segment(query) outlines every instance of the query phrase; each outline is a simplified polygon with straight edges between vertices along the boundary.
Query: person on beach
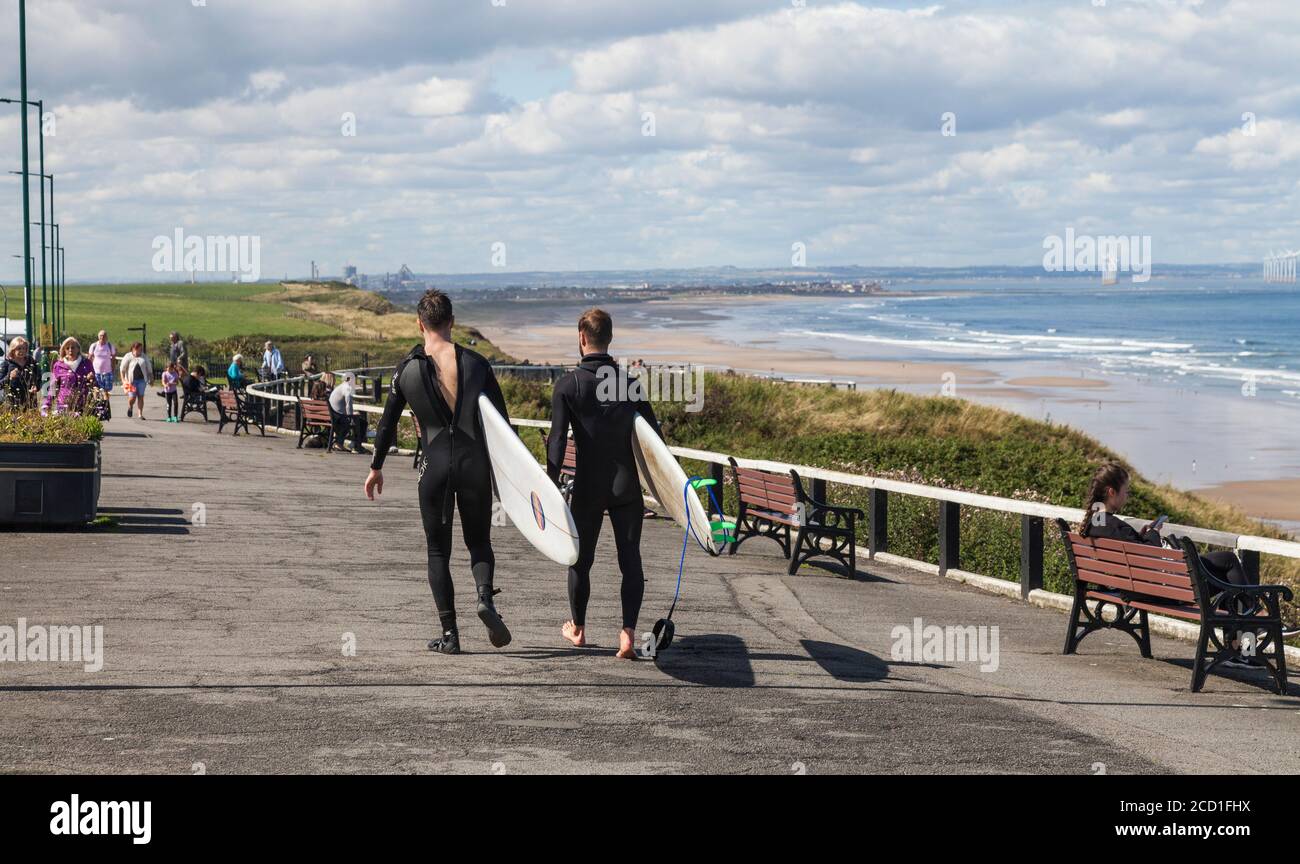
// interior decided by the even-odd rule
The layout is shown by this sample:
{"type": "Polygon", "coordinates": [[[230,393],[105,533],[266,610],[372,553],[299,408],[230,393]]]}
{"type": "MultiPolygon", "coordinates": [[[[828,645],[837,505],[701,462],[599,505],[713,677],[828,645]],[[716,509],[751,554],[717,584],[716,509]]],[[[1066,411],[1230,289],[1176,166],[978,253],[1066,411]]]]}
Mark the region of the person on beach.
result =
{"type": "Polygon", "coordinates": [[[371,501],[383,490],[383,461],[396,440],[399,422],[408,403],[418,424],[422,455],[419,465],[419,506],[427,543],[427,574],[440,621],[441,635],[428,643],[429,650],[445,654],[461,653],[449,561],[451,555],[453,500],[459,509],[464,542],[468,549],[478,598],[477,614],[486,626],[492,646],[503,647],[511,641],[511,635],[495,607],[493,582],[495,562],[490,535],[493,497],[491,468],[479,420],[478,398],[483,393],[503,416],[509,416],[502,392],[488,361],[477,353],[452,342],[453,310],[449,296],[432,288],[418,301],[417,320],[424,342],[410,351],[396,366],[374,443],[374,454],[363,491],[371,501]]]}
{"type": "Polygon", "coordinates": [[[162,375],[162,390],[167,406],[167,417],[166,422],[172,423],[179,422],[179,409],[177,389],[177,385],[181,378],[181,371],[178,362],[173,360],[169,362],[162,375]]]}
{"type": "Polygon", "coordinates": [[[61,343],[57,358],[51,365],[51,378],[41,412],[47,416],[52,410],[55,414],[80,413],[85,406],[94,380],[93,365],[81,352],[79,340],[69,336],[61,343]]]}
{"type": "Polygon", "coordinates": [[[613,529],[621,577],[622,622],[617,657],[628,659],[635,657],[635,629],[644,592],[644,578],[639,546],[645,512],[632,445],[633,422],[639,413],[658,431],[659,425],[649,401],[640,397],[640,389],[619,381],[616,387],[601,384],[612,377],[626,374],[607,352],[613,335],[612,319],[605,311],[594,308],[583,313],[578,322],[578,344],[581,360],[576,369],[559,378],[553,389],[552,424],[548,441],[547,466],[549,475],[558,486],[570,427],[573,433],[576,458],[571,507],[579,538],[579,558],[567,573],[571,618],[562,627],[562,636],[575,646],[585,646],[585,616],[590,594],[590,573],[604,516],[607,512],[613,529]]]}
{"type": "Polygon", "coordinates": [[[25,337],[17,336],[9,343],[0,365],[0,400],[5,406],[17,410],[30,410],[36,406],[40,382],[39,370],[30,352],[30,347],[25,337]]]}
{"type": "Polygon", "coordinates": [[[109,340],[105,330],[99,330],[96,341],[92,343],[87,351],[94,371],[96,386],[106,393],[110,393],[113,385],[113,371],[114,363],[117,359],[116,347],[109,340]]]}
{"type": "Polygon", "coordinates": [[[354,373],[348,372],[343,375],[342,383],[333,389],[328,398],[331,415],[334,421],[334,440],[339,451],[346,451],[345,441],[350,437],[353,442],[353,452],[361,454],[366,452],[363,445],[366,440],[368,425],[366,413],[355,410],[353,401],[356,391],[355,383],[356,377],[354,373]]]}
{"type": "MultiPolygon", "coordinates": [[[[1148,523],[1139,531],[1117,516],[1127,502],[1130,492],[1130,477],[1127,469],[1115,462],[1107,462],[1100,467],[1092,479],[1085,502],[1086,515],[1078,528],[1080,535],[1158,546],[1164,545],[1159,530],[1154,530],[1154,523],[1148,523]]],[[[1235,585],[1258,585],[1258,576],[1252,578],[1245,570],[1235,553],[1229,550],[1219,550],[1199,554],[1201,565],[1209,574],[1222,581],[1235,585]]],[[[1235,640],[1236,633],[1227,634],[1229,640],[1235,640]]],[[[1244,665],[1229,660],[1230,665],[1244,665]]]]}
{"type": "Polygon", "coordinates": [[[227,370],[227,379],[228,385],[231,390],[242,390],[246,388],[248,381],[243,368],[243,356],[239,352],[233,355],[232,360],[227,370]]]}
{"type": "Polygon", "coordinates": [[[134,405],[138,410],[140,419],[145,420],[144,411],[147,386],[153,379],[153,368],[141,342],[136,341],[122,359],[119,366],[119,375],[127,392],[128,400],[127,416],[131,418],[134,405]]]}

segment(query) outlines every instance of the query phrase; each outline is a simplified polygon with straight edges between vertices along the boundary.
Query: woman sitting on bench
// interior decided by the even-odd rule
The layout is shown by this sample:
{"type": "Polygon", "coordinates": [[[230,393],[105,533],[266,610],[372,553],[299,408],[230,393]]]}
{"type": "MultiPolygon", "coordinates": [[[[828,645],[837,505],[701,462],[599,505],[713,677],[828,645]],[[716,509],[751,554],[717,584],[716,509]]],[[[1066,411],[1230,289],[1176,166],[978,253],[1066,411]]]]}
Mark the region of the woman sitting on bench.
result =
{"type": "MultiPolygon", "coordinates": [[[[1118,463],[1105,463],[1094,475],[1086,502],[1086,515],[1078,530],[1081,535],[1158,546],[1163,545],[1161,536],[1153,523],[1149,523],[1139,532],[1114,514],[1121,511],[1129,496],[1129,473],[1118,463]]],[[[1252,579],[1246,572],[1237,556],[1230,549],[1199,554],[1200,564],[1204,571],[1221,581],[1236,585],[1258,585],[1258,576],[1252,579]]],[[[1224,665],[1240,668],[1249,668],[1255,664],[1234,659],[1225,661],[1224,665]]],[[[1236,646],[1238,634],[1234,631],[1225,631],[1225,641],[1236,646]]]]}
{"type": "MultiPolygon", "coordinates": [[[[1115,515],[1122,510],[1129,496],[1130,478],[1127,470],[1117,463],[1109,462],[1102,465],[1093,478],[1085,503],[1086,516],[1079,528],[1080,535],[1158,546],[1162,546],[1162,538],[1154,523],[1149,523],[1139,531],[1115,515]]],[[[1201,564],[1210,575],[1234,585],[1259,584],[1249,578],[1236,555],[1230,549],[1200,554],[1201,564]]]]}

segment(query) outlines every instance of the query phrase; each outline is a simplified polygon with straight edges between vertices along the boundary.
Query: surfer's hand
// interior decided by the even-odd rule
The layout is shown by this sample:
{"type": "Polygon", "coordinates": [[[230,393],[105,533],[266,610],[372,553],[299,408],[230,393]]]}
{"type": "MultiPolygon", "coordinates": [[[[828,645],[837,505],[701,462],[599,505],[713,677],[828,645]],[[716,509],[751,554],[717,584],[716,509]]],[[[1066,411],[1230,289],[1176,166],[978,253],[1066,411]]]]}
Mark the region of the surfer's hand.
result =
{"type": "Polygon", "coordinates": [[[382,495],[383,481],[382,470],[371,469],[366,479],[364,486],[365,494],[369,500],[374,500],[377,493],[382,495]]]}

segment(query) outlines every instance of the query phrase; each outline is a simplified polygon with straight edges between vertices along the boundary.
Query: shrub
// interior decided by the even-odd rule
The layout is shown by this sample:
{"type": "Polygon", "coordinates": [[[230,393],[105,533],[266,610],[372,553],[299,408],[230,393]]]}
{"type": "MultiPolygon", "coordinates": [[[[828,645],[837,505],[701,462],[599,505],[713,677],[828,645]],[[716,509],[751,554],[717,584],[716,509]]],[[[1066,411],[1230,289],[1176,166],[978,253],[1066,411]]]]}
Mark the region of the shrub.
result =
{"type": "Polygon", "coordinates": [[[69,414],[44,417],[36,411],[17,411],[0,410],[0,443],[22,443],[81,444],[102,439],[104,425],[94,417],[69,414]]]}

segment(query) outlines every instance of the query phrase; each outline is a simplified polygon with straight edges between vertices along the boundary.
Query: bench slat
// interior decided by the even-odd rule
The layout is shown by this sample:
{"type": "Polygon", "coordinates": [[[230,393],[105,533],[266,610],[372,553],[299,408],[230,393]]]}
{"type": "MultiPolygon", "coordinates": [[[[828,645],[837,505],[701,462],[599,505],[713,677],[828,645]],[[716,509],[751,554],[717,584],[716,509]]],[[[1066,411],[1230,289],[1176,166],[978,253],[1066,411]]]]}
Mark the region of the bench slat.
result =
{"type": "Polygon", "coordinates": [[[1195,603],[1195,595],[1191,590],[1149,582],[1133,581],[1133,589],[1135,594],[1162,598],[1177,601],[1181,603],[1195,603]]]}
{"type": "Polygon", "coordinates": [[[1181,574],[1171,573],[1139,567],[1130,567],[1130,575],[1136,583],[1154,583],[1192,590],[1192,579],[1185,571],[1181,574]]]}
{"type": "Polygon", "coordinates": [[[793,527],[796,523],[792,515],[788,512],[775,511],[764,509],[749,508],[746,514],[793,527]]]}
{"type": "Polygon", "coordinates": [[[1149,557],[1158,558],[1174,561],[1181,561],[1183,556],[1181,551],[1139,543],[1102,538],[1083,537],[1072,533],[1071,538],[1075,543],[1092,544],[1102,549],[1117,551],[1149,557]]]}
{"type": "Polygon", "coordinates": [[[1123,565],[1127,563],[1127,559],[1123,552],[1095,547],[1086,543],[1075,541],[1071,544],[1076,558],[1096,559],[1123,565]]]}
{"type": "Polygon", "coordinates": [[[1081,561],[1078,571],[1078,579],[1090,583],[1127,591],[1132,589],[1132,580],[1125,575],[1116,575],[1100,571],[1089,570],[1081,561]]]}
{"type": "Polygon", "coordinates": [[[1185,559],[1171,560],[1133,554],[1128,554],[1128,561],[1131,566],[1141,567],[1145,569],[1174,574],[1188,575],[1185,559]]]}
{"type": "Polygon", "coordinates": [[[761,487],[758,488],[742,485],[740,487],[740,498],[743,503],[783,510],[791,510],[795,503],[794,495],[782,494],[775,494],[761,487]]]}
{"type": "Polygon", "coordinates": [[[1174,604],[1167,605],[1136,600],[1129,603],[1134,607],[1159,614],[1183,618],[1189,620],[1200,620],[1201,616],[1199,607],[1191,606],[1182,606],[1174,604]]]}
{"type": "Polygon", "coordinates": [[[741,468],[737,472],[737,480],[743,484],[766,487],[775,492],[782,492],[793,495],[795,489],[793,479],[787,475],[741,468]]]}
{"type": "Polygon", "coordinates": [[[1086,569],[1091,572],[1105,574],[1131,581],[1130,568],[1125,565],[1105,561],[1084,559],[1077,562],[1081,571],[1086,569]]]}

